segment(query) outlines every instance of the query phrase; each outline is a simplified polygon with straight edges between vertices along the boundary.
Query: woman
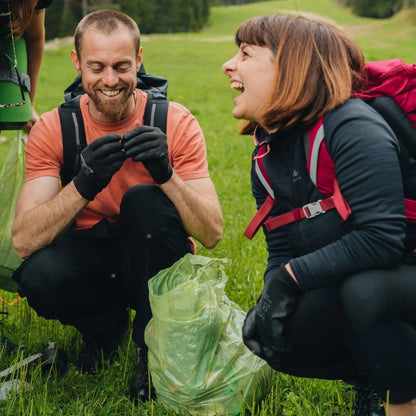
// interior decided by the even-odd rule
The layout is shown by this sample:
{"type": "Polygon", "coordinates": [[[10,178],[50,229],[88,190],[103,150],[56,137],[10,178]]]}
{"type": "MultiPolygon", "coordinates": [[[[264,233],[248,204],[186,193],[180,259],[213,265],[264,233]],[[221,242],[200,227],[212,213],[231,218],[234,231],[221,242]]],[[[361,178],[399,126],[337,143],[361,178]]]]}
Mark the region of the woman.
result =
{"type": "Polygon", "coordinates": [[[268,251],[268,263],[264,274],[265,286],[256,306],[248,314],[242,331],[245,344],[277,370],[294,376],[344,380],[354,385],[357,392],[354,404],[355,415],[384,415],[387,405],[391,416],[416,416],[416,268],[412,264],[412,251],[415,246],[415,227],[406,223],[403,200],[405,188],[407,198],[416,199],[415,163],[402,151],[394,134],[386,123],[369,105],[358,99],[350,99],[351,94],[360,88],[364,57],[358,46],[339,29],[328,22],[311,17],[276,15],[254,17],[241,25],[234,37],[240,51],[223,65],[223,71],[230,79],[231,87],[241,93],[234,99],[233,117],[246,120],[240,134],[254,133],[257,145],[253,153],[252,192],[259,209],[269,195],[256,170],[256,158],[261,157],[277,201],[270,215],[274,217],[326,197],[312,183],[307,167],[304,135],[323,116],[327,151],[334,162],[337,181],[352,214],[344,221],[335,208],[315,217],[268,230],[264,228],[268,251]],[[380,408],[375,391],[384,403],[380,408]]]}
{"type": "Polygon", "coordinates": [[[34,102],[39,72],[43,57],[45,38],[45,29],[44,25],[45,17],[45,8],[49,6],[53,0],[0,0],[0,28],[7,28],[6,32],[2,29],[1,33],[11,37],[14,41],[23,36],[26,42],[27,64],[27,71],[30,81],[30,89],[29,96],[32,108],[32,116],[25,126],[25,129],[29,134],[31,127],[40,119],[34,108],[34,102]]]}

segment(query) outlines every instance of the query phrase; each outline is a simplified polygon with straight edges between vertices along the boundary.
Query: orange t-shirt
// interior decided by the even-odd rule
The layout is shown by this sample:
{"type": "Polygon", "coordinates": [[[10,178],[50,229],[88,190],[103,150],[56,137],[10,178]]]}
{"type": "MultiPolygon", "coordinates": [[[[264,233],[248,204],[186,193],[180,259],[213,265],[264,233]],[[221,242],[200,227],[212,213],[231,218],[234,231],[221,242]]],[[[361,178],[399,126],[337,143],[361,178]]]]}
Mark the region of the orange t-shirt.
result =
{"type": "MultiPolygon", "coordinates": [[[[203,133],[195,117],[184,106],[170,101],[168,110],[167,129],[169,160],[176,173],[184,180],[196,179],[209,177],[206,149],[203,133]]],[[[63,144],[58,109],[56,108],[42,115],[40,121],[36,123],[32,130],[25,148],[26,181],[45,176],[59,177],[63,163],[63,144]]],[[[124,194],[130,187],[142,183],[154,183],[153,179],[141,162],[133,162],[130,157],[123,164],[121,168],[112,178],[108,186],[97,195],[76,218],[76,229],[89,228],[103,219],[113,222],[118,221],[120,203],[124,194]]],[[[140,90],[136,90],[136,106],[134,112],[125,119],[116,123],[103,123],[92,119],[88,111],[88,95],[82,96],[80,102],[85,128],[87,145],[97,138],[112,133],[118,133],[122,136],[128,131],[142,124],[147,94],[140,90]]]]}

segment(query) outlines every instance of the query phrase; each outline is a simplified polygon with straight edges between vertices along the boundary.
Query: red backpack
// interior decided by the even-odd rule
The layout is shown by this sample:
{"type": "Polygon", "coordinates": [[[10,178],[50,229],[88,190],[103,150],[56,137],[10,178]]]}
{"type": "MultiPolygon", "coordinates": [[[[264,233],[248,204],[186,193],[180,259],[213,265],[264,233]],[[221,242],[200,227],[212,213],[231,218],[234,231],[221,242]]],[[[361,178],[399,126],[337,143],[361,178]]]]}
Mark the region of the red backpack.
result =
{"type": "MultiPolygon", "coordinates": [[[[269,177],[263,165],[263,158],[267,152],[267,143],[255,143],[260,147],[255,160],[255,171],[269,195],[249,224],[244,234],[247,238],[252,239],[262,224],[269,230],[300,220],[312,218],[331,209],[336,209],[345,222],[351,212],[350,208],[341,193],[335,174],[335,167],[326,147],[325,141],[323,115],[304,138],[309,141],[308,145],[307,166],[312,182],[326,198],[303,206],[276,217],[271,217],[270,213],[275,203],[275,198],[269,177]]],[[[352,96],[363,99],[382,115],[411,156],[416,158],[416,64],[407,64],[399,59],[385,61],[369,62],[365,65],[364,72],[366,79],[365,88],[352,96]]],[[[416,201],[405,198],[405,213],[408,220],[416,221],[416,201]]]]}

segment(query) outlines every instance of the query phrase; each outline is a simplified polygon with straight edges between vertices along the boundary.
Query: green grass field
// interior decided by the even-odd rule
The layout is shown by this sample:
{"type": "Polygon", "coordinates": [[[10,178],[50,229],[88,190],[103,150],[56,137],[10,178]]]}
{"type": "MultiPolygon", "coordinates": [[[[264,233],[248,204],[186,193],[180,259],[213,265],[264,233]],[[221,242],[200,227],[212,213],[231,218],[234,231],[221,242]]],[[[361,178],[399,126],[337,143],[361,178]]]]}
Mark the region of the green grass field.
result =
{"type": "MultiPolygon", "coordinates": [[[[228,277],[226,291],[229,298],[247,311],[254,304],[262,288],[262,276],[267,257],[262,234],[258,234],[251,242],[243,237],[243,231],[255,211],[255,204],[251,196],[249,176],[252,138],[237,135],[239,122],[231,118],[232,100],[235,95],[221,69],[223,63],[237,52],[232,38],[239,25],[245,20],[255,15],[292,11],[315,13],[332,19],[357,40],[363,49],[367,60],[378,60],[400,58],[409,63],[416,62],[416,49],[413,44],[416,37],[416,10],[406,10],[387,20],[364,19],[351,14],[350,10],[339,7],[334,0],[277,0],[240,6],[216,7],[212,9],[209,25],[199,33],[142,36],[146,71],[166,77],[169,81],[168,95],[170,100],[179,102],[189,108],[198,119],[205,135],[211,175],[218,192],[224,215],[224,238],[214,250],[208,251],[198,245],[198,254],[227,259],[226,273],[228,277]]],[[[128,398],[128,382],[132,374],[134,361],[133,346],[128,339],[121,348],[119,360],[95,376],[79,374],[74,365],[70,364],[68,373],[64,377],[44,376],[38,366],[18,373],[17,377],[32,384],[33,389],[22,394],[13,393],[8,400],[0,401],[0,415],[5,416],[28,416],[175,415],[157,401],[144,405],[133,405],[128,398]]],[[[241,412],[246,415],[272,416],[277,415],[327,416],[348,415],[352,400],[352,394],[343,392],[345,384],[339,381],[300,379],[276,373],[273,387],[270,393],[258,407],[241,412]]],[[[34,352],[38,352],[47,341],[55,341],[68,352],[71,362],[75,361],[81,342],[79,335],[72,328],[38,317],[23,300],[13,306],[4,306],[9,313],[2,321],[3,332],[11,339],[26,346],[24,354],[7,354],[4,349],[0,351],[0,370],[34,352]]],[[[69,57],[72,44],[55,49],[47,47],[39,81],[36,108],[39,114],[58,106],[63,100],[63,91],[72,81],[76,74],[69,57]]],[[[4,161],[14,132],[8,131],[0,133],[7,138],[0,140],[0,165],[4,161]]],[[[0,291],[0,296],[11,302],[18,294],[0,291]]]]}

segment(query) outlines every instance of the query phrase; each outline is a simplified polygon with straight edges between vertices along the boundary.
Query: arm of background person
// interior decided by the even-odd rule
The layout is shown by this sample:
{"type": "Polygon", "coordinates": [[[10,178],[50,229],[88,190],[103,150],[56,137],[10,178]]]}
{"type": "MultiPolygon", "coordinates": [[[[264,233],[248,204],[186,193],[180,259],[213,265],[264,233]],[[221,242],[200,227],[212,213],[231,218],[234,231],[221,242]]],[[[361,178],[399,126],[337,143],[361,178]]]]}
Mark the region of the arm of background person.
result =
{"type": "Polygon", "coordinates": [[[45,18],[45,9],[38,10],[40,11],[35,10],[31,23],[26,29],[24,34],[26,42],[27,58],[27,71],[30,79],[31,87],[29,95],[32,107],[32,118],[25,126],[27,131],[29,132],[32,126],[38,121],[39,117],[34,109],[34,102],[39,74],[43,56],[45,40],[45,28],[44,24],[45,18]]]}
{"type": "Polygon", "coordinates": [[[59,178],[47,176],[37,178],[29,181],[24,184],[19,196],[16,207],[16,215],[12,230],[13,243],[18,255],[22,258],[26,258],[36,251],[48,245],[58,236],[68,228],[78,213],[90,202],[84,198],[79,194],[72,181],[60,191],[59,178]]]}
{"type": "Polygon", "coordinates": [[[172,177],[166,182],[160,186],[163,191],[173,203],[177,209],[183,223],[184,227],[188,234],[198,240],[206,248],[211,249],[215,247],[222,237],[222,224],[223,222],[221,209],[215,188],[210,178],[195,179],[183,181],[174,171],[172,177]]]}

